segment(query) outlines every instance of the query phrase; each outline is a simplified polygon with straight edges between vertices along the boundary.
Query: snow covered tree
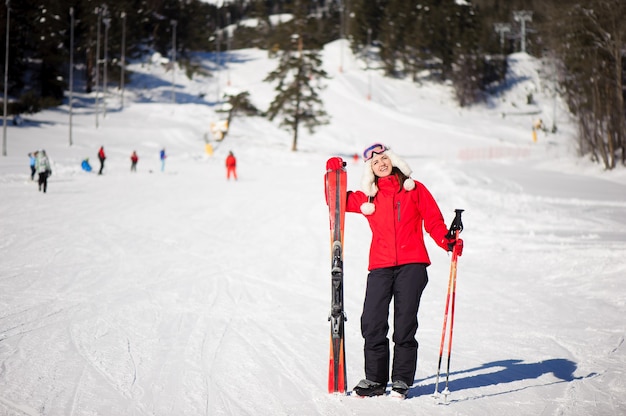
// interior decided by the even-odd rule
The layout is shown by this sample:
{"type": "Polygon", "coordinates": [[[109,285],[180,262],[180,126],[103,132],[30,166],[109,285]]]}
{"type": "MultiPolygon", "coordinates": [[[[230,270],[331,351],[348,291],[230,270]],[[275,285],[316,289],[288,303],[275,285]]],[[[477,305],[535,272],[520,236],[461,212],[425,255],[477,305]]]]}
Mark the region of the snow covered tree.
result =
{"type": "Polygon", "coordinates": [[[282,52],[278,67],[267,76],[264,81],[269,82],[277,82],[275,89],[277,93],[266,114],[271,121],[279,115],[283,116],[280,126],[285,128],[293,133],[292,151],[297,151],[298,130],[302,124],[310,133],[314,132],[315,128],[328,123],[329,119],[328,115],[325,111],[319,93],[324,87],[320,82],[328,77],[327,73],[321,67],[322,62],[318,51],[314,50],[303,51],[301,36],[294,35],[294,39],[298,46],[297,51],[289,49],[282,52]]]}

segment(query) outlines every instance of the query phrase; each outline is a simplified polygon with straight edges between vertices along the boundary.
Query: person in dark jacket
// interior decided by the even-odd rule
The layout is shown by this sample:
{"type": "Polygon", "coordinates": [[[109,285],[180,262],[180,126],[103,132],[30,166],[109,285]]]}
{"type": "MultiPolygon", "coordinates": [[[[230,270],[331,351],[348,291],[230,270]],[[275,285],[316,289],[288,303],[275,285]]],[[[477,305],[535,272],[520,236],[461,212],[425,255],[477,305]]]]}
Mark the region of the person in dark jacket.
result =
{"type": "MultiPolygon", "coordinates": [[[[445,238],[448,231],[440,210],[432,195],[423,184],[410,178],[412,172],[409,166],[385,145],[378,143],[367,148],[364,152],[365,167],[361,183],[362,191],[348,191],[346,211],[364,214],[372,230],[366,291],[361,321],[361,331],[364,338],[365,376],[354,388],[354,394],[366,397],[384,395],[389,378],[390,356],[388,333],[389,327],[388,320],[390,302],[394,300],[393,346],[394,352],[391,367],[392,395],[404,399],[413,383],[416,369],[418,344],[415,337],[418,326],[417,316],[421,295],[428,282],[427,267],[430,263],[424,240],[424,229],[443,250],[454,250],[461,256],[464,241],[445,238]]],[[[334,170],[342,166],[344,162],[339,156],[327,160],[327,169],[334,170]]]]}

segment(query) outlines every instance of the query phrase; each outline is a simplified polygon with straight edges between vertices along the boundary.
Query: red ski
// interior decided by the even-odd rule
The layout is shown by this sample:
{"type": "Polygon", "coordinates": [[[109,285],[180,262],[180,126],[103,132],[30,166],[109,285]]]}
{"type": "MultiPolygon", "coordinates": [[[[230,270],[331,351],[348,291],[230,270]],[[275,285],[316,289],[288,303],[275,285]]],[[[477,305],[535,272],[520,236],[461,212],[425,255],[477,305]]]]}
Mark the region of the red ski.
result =
{"type": "Polygon", "coordinates": [[[329,393],[347,393],[347,387],[345,356],[345,346],[344,323],[347,319],[344,309],[343,296],[343,241],[347,186],[347,176],[345,168],[330,170],[326,172],[326,194],[328,199],[330,228],[331,260],[331,310],[329,315],[330,327],[330,347],[329,366],[328,389],[329,393]]]}

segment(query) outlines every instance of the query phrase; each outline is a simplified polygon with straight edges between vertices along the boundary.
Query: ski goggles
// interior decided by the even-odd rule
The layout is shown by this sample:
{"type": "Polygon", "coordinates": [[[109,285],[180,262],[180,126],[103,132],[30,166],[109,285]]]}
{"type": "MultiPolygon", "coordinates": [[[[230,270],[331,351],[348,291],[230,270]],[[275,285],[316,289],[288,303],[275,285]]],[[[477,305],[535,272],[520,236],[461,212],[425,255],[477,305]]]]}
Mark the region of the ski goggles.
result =
{"type": "Polygon", "coordinates": [[[364,150],[363,154],[363,158],[365,162],[371,159],[375,154],[379,154],[389,149],[384,145],[379,143],[375,143],[364,150]]]}

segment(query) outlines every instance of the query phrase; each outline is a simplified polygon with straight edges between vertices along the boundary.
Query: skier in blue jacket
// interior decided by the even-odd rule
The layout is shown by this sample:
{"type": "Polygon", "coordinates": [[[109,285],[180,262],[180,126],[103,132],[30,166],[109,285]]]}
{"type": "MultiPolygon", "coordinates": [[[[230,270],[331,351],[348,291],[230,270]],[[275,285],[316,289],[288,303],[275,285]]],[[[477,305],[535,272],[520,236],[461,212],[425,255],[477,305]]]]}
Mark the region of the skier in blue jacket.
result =
{"type": "Polygon", "coordinates": [[[32,153],[28,153],[29,160],[31,172],[31,180],[34,180],[35,172],[36,174],[36,169],[35,164],[36,166],[36,160],[37,152],[34,152],[34,154],[32,153]]]}

